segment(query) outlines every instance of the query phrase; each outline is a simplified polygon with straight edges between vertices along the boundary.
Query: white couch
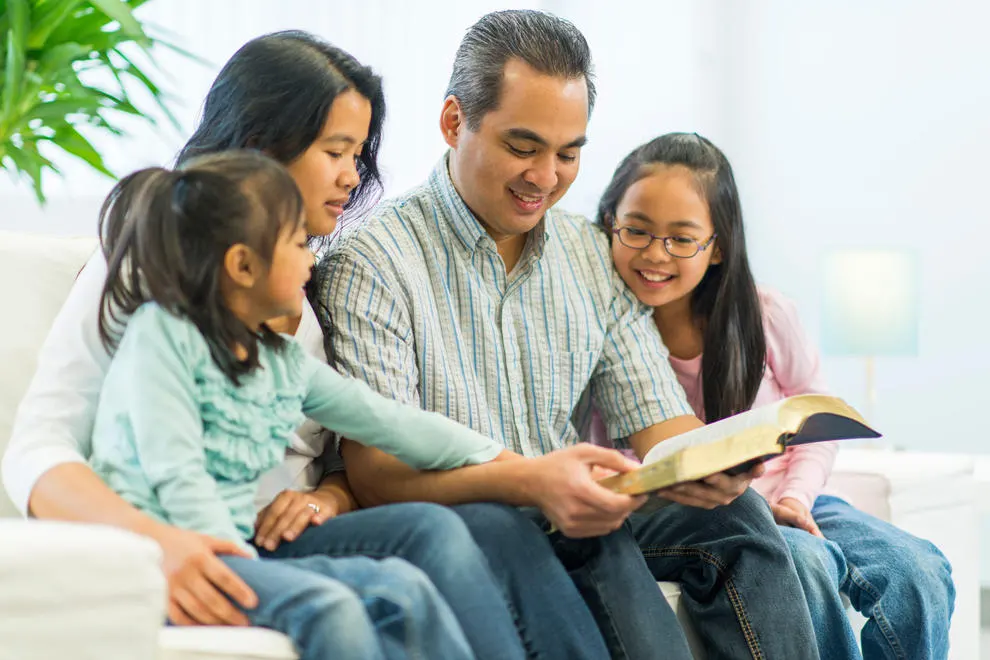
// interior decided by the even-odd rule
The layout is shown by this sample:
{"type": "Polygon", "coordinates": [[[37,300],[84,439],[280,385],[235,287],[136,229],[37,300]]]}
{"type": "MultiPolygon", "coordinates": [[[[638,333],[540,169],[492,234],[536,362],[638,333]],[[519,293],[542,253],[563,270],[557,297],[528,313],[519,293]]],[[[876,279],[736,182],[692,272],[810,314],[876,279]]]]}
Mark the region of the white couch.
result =
{"type": "MultiPolygon", "coordinates": [[[[18,514],[0,488],[0,660],[92,658],[103,660],[154,658],[161,660],[296,660],[290,640],[272,631],[257,629],[165,627],[165,583],[160,570],[160,552],[152,542],[121,531],[96,526],[16,520],[18,514]]],[[[840,453],[833,482],[860,507],[938,544],[952,562],[958,595],[952,631],[952,659],[977,660],[979,637],[978,523],[972,484],[973,462],[965,457],[848,450],[840,453]]],[[[96,245],[93,238],[60,238],[0,232],[0,366],[0,454],[5,449],[17,404],[33,372],[37,351],[75,276],[96,245]]],[[[685,625],[690,630],[675,584],[661,583],[661,589],[685,625]]],[[[698,658],[703,656],[691,636],[698,658]]]]}

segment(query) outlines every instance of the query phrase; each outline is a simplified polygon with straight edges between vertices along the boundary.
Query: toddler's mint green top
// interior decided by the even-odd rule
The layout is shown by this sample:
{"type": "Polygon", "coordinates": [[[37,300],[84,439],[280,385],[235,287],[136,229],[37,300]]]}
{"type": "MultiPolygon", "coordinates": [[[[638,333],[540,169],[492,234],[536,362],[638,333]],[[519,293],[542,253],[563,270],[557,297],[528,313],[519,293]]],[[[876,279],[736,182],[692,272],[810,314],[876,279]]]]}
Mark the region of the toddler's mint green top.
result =
{"type": "Polygon", "coordinates": [[[289,337],[280,349],[259,345],[259,367],[234,385],[213,362],[206,341],[192,322],[174,316],[152,302],[141,306],[129,321],[104,382],[94,427],[91,465],[112,489],[133,505],[160,520],[187,529],[242,543],[254,536],[255,510],[252,503],[259,475],[282,462],[290,434],[307,417],[356,442],[380,448],[418,469],[447,469],[492,460],[503,446],[441,415],[401,404],[376,394],[363,382],[344,376],[308,354],[289,337]]]}

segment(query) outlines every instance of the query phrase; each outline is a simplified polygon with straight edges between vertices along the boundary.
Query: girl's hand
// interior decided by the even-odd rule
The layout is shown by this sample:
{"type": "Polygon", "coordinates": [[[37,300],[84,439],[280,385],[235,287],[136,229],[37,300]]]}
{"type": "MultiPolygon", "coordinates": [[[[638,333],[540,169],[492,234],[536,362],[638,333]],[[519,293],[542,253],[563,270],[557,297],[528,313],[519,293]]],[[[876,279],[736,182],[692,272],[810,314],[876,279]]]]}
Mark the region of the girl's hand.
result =
{"type": "Polygon", "coordinates": [[[163,568],[168,584],[168,617],[175,625],[217,625],[248,626],[249,622],[246,616],[231,604],[230,599],[249,610],[257,606],[257,595],[229,567],[217,558],[217,554],[229,554],[252,558],[238,544],[166,525],[158,525],[150,535],[163,550],[163,568]]]}
{"type": "Polygon", "coordinates": [[[817,537],[825,538],[812,517],[811,513],[805,505],[796,499],[792,498],[783,498],[771,507],[775,521],[779,524],[801,529],[817,537]]]}
{"type": "Polygon", "coordinates": [[[257,546],[273,551],[284,541],[294,541],[309,525],[318,526],[341,513],[337,497],[318,490],[309,493],[290,490],[284,490],[267,506],[259,512],[256,521],[256,533],[254,541],[257,546]]]}
{"type": "Polygon", "coordinates": [[[658,495],[680,504],[709,510],[729,504],[745,492],[753,480],[763,475],[765,471],[764,465],[760,464],[755,466],[745,473],[733,476],[723,473],[715,474],[698,481],[682,483],[657,491],[658,495]]]}

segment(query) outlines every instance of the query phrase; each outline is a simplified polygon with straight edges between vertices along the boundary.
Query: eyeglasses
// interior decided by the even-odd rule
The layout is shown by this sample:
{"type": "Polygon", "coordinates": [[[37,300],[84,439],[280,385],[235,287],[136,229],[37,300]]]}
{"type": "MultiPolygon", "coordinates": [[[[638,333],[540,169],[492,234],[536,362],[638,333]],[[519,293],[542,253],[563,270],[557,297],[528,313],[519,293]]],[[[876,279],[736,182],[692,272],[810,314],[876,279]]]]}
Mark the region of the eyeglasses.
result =
{"type": "Polygon", "coordinates": [[[633,249],[642,250],[646,249],[656,240],[662,241],[666,251],[671,257],[683,259],[691,258],[708,248],[718,234],[713,234],[709,239],[702,243],[692,238],[684,236],[658,236],[638,228],[625,226],[613,229],[612,232],[624,246],[633,249]]]}

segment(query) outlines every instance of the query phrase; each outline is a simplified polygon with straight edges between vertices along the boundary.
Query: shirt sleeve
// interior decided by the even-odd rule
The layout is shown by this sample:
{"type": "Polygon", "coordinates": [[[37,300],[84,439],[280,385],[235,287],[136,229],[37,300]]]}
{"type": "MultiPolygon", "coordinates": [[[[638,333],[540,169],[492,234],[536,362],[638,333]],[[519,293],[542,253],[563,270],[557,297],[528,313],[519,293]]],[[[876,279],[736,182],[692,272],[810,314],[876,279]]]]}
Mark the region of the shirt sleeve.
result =
{"type": "Polygon", "coordinates": [[[601,413],[609,438],[618,441],[649,427],[674,417],[694,414],[668,360],[668,352],[663,343],[649,309],[641,305],[616,272],[613,277],[613,299],[610,307],[602,356],[592,378],[592,390],[596,407],[601,413]]]}
{"type": "Polygon", "coordinates": [[[123,381],[130,385],[119,394],[127,399],[118,406],[127,409],[137,455],[146,477],[170,523],[181,528],[236,542],[253,555],[253,550],[235,524],[228,505],[222,498],[215,480],[207,471],[201,416],[192,392],[194,377],[190,366],[198,336],[191,326],[156,308],[132,319],[115,357],[123,381]]]}
{"type": "MultiPolygon", "coordinates": [[[[827,390],[820,368],[818,351],[808,339],[800,322],[795,304],[772,291],[761,291],[761,301],[763,305],[767,337],[767,363],[784,396],[819,393],[826,394],[827,390]]],[[[830,476],[838,448],[834,441],[796,446],[788,449],[788,464],[782,480],[771,498],[771,504],[785,498],[795,498],[810,509],[830,476]]]]}
{"type": "Polygon", "coordinates": [[[309,356],[305,356],[311,376],[308,392],[304,401],[303,412],[310,418],[342,436],[365,445],[375,447],[395,456],[412,467],[419,469],[448,469],[490,461],[503,450],[501,445],[440,414],[423,410],[412,405],[401,403],[378,394],[363,382],[342,375],[329,366],[309,356]]]}
{"type": "Polygon", "coordinates": [[[91,452],[90,440],[98,400],[110,359],[100,340],[98,330],[99,305],[106,274],[106,265],[102,253],[97,251],[82,270],[57,316],[38,355],[37,368],[15,416],[11,437],[2,462],[3,483],[13,502],[22,513],[27,516],[30,493],[39,478],[55,466],[67,463],[85,463],[91,452]]]}

